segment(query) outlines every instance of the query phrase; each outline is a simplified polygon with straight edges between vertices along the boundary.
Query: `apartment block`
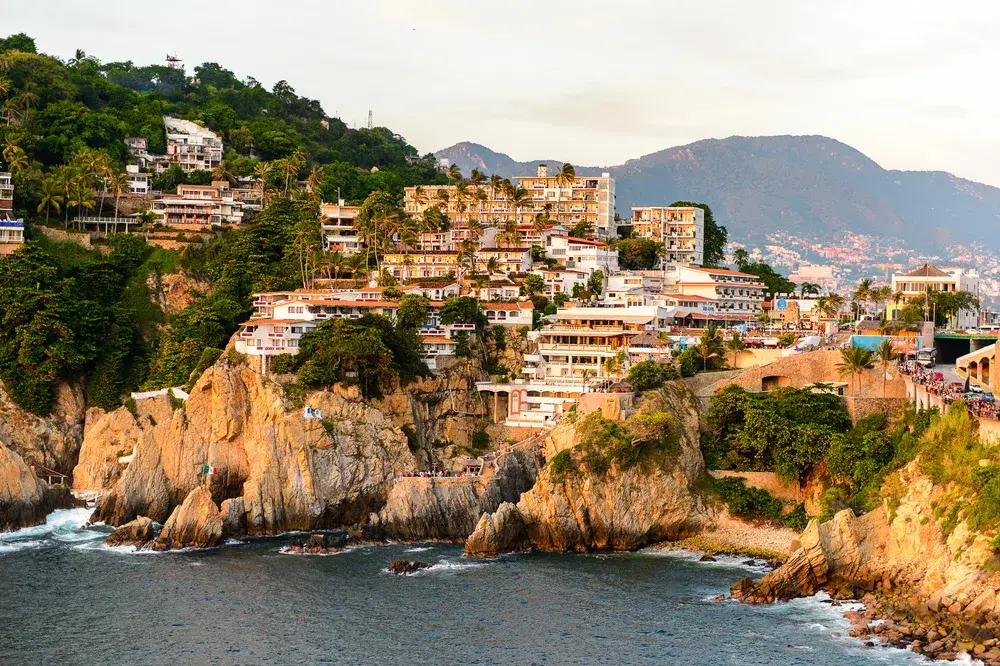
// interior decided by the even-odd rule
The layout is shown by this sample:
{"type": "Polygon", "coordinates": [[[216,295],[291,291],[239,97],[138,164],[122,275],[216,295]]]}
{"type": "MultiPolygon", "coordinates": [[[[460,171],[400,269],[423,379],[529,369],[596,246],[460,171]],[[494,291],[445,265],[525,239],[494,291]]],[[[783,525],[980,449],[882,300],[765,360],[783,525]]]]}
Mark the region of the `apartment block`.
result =
{"type": "Polygon", "coordinates": [[[22,221],[18,220],[6,219],[0,218],[0,256],[5,256],[11,254],[24,244],[24,225],[22,221]]]}
{"type": "Polygon", "coordinates": [[[150,190],[148,173],[142,172],[138,164],[130,164],[125,166],[129,185],[129,193],[136,195],[144,195],[149,194],[150,190]]]}
{"type": "Polygon", "coordinates": [[[321,204],[322,228],[324,235],[324,248],[328,251],[338,251],[346,255],[352,255],[361,249],[363,245],[358,235],[356,224],[356,219],[360,211],[360,206],[347,206],[342,198],[335,204],[325,203],[321,204]]]}
{"type": "MultiPolygon", "coordinates": [[[[978,297],[980,290],[980,276],[975,271],[966,271],[960,268],[949,268],[941,269],[926,263],[908,272],[892,276],[891,286],[893,293],[901,293],[903,298],[898,303],[892,302],[887,305],[887,319],[898,319],[899,312],[908,300],[926,300],[926,292],[951,292],[966,291],[978,297]]],[[[950,319],[949,325],[954,328],[968,328],[975,327],[980,323],[977,310],[970,309],[961,311],[950,319]]],[[[927,315],[928,319],[932,318],[934,313],[928,309],[927,315]]]]}
{"type": "Polygon", "coordinates": [[[550,173],[547,165],[539,165],[536,175],[514,178],[528,192],[528,199],[517,205],[501,190],[495,190],[488,185],[477,188],[470,186],[463,190],[454,185],[406,188],[404,195],[404,209],[407,214],[420,215],[431,206],[437,206],[447,215],[453,227],[466,225],[471,218],[485,226],[501,226],[512,219],[519,225],[530,225],[538,215],[545,213],[552,223],[569,228],[581,222],[589,222],[597,235],[610,238],[616,236],[615,213],[615,180],[606,172],[599,177],[578,176],[571,182],[564,181],[555,173],[550,173]]]}
{"type": "Polygon", "coordinates": [[[398,280],[404,281],[409,279],[424,278],[440,278],[457,276],[459,271],[459,255],[457,251],[428,251],[424,252],[397,251],[386,253],[383,257],[383,266],[398,280]]]}
{"type": "Polygon", "coordinates": [[[176,194],[166,194],[154,200],[152,210],[158,215],[158,224],[169,227],[199,229],[208,229],[213,226],[240,225],[243,220],[244,204],[230,195],[224,184],[217,183],[210,186],[186,185],[178,185],[176,194]]]}
{"type": "Polygon", "coordinates": [[[551,234],[545,240],[544,252],[547,257],[560,263],[568,269],[581,270],[591,274],[597,270],[601,270],[605,275],[619,271],[618,256],[617,251],[609,247],[602,241],[578,238],[572,236],[551,234]]]}
{"type": "Polygon", "coordinates": [[[632,229],[636,236],[653,240],[663,244],[664,250],[663,263],[669,266],[676,265],[702,265],[704,261],[704,211],[697,207],[632,207],[632,229]]]}
{"type": "Polygon", "coordinates": [[[0,220],[13,218],[13,187],[11,174],[6,172],[0,172],[0,220]]]}
{"type": "Polygon", "coordinates": [[[720,314],[732,314],[748,318],[755,315],[761,311],[764,298],[765,286],[756,275],[726,269],[679,266],[674,270],[672,283],[664,288],[669,295],[697,296],[714,301],[714,307],[720,314]]]}
{"type": "Polygon", "coordinates": [[[186,172],[197,170],[212,170],[221,162],[223,154],[223,142],[214,132],[191,121],[164,115],[163,120],[166,131],[166,140],[167,144],[166,163],[177,164],[186,172]]]}

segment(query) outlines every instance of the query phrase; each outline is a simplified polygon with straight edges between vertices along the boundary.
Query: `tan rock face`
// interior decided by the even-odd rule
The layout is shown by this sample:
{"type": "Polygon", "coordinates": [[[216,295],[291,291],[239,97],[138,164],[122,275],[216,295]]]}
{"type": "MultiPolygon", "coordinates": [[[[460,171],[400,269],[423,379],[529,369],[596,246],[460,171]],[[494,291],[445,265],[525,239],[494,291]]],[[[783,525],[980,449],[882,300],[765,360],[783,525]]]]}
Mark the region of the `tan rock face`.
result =
{"type": "MultiPolygon", "coordinates": [[[[243,518],[234,515],[239,506],[230,504],[226,525],[245,525],[248,534],[272,534],[292,530],[320,529],[358,522],[383,505],[389,480],[396,474],[416,468],[405,437],[386,415],[366,402],[333,393],[315,393],[306,403],[323,411],[323,421],[304,418],[302,409],[287,410],[282,388],[245,365],[222,360],[201,376],[184,407],[147,421],[134,421],[143,431],[135,447],[134,457],[99,503],[94,519],[121,526],[141,514],[164,523],[175,507],[204,482],[203,467],[210,464],[220,471],[207,482],[215,503],[240,498],[243,518]]],[[[87,441],[86,450],[98,452],[114,449],[116,441],[127,441],[132,422],[118,410],[91,426],[95,441],[87,441]]],[[[96,467],[108,458],[98,453],[96,467]]]]}
{"type": "MultiPolygon", "coordinates": [[[[518,533],[517,522],[523,523],[531,547],[552,551],[631,550],[664,540],[674,540],[697,533],[706,525],[708,519],[700,497],[693,491],[693,484],[705,472],[699,441],[698,417],[688,393],[675,385],[664,394],[669,410],[679,420],[680,452],[662,467],[646,468],[640,465],[622,471],[615,466],[600,476],[578,471],[555,480],[548,465],[542,470],[534,487],[517,502],[517,517],[507,509],[505,516],[485,517],[467,542],[466,552],[472,554],[496,554],[503,546],[492,541],[489,532],[499,535],[518,533]]],[[[577,422],[558,426],[546,439],[542,447],[547,458],[576,444],[580,435],[577,422]]]]}
{"type": "Polygon", "coordinates": [[[503,503],[516,502],[520,496],[534,484],[541,459],[531,451],[516,451],[500,459],[495,470],[489,470],[481,477],[427,479],[423,478],[401,478],[393,482],[386,504],[372,522],[386,537],[406,539],[463,539],[473,532],[481,514],[494,511],[503,503]]]}
{"type": "Polygon", "coordinates": [[[0,385],[0,443],[17,452],[28,465],[40,465],[68,475],[76,463],[83,437],[85,411],[82,388],[77,384],[61,383],[57,386],[57,401],[52,413],[47,418],[42,418],[17,406],[0,385]]]}
{"type": "Polygon", "coordinates": [[[921,474],[915,462],[900,471],[900,487],[906,490],[891,512],[885,505],[858,518],[849,510],[840,511],[831,521],[821,524],[814,520],[799,539],[801,546],[784,565],[755,582],[747,579],[734,585],[732,593],[741,600],[763,603],[813,594],[820,589],[875,589],[877,585],[902,586],[921,599],[956,598],[962,594],[990,605],[989,593],[999,588],[996,575],[984,573],[984,567],[994,556],[988,537],[971,532],[963,520],[946,537],[935,515],[935,508],[946,493],[921,474]]]}
{"type": "Polygon", "coordinates": [[[65,494],[49,488],[44,482],[40,481],[18,453],[0,443],[0,532],[14,530],[44,522],[46,515],[52,511],[63,506],[68,506],[68,498],[65,494]]]}
{"type": "Polygon", "coordinates": [[[147,284],[153,297],[165,314],[171,315],[194,303],[198,294],[207,294],[210,290],[210,284],[195,279],[183,273],[161,275],[150,275],[147,280],[147,284]]]}
{"type": "Polygon", "coordinates": [[[530,538],[521,515],[516,505],[505,501],[493,514],[483,513],[473,533],[466,542],[466,554],[494,557],[504,553],[524,551],[531,546],[530,538]]]}
{"type": "Polygon", "coordinates": [[[216,546],[221,540],[223,533],[223,520],[219,508],[213,500],[211,492],[203,487],[198,487],[191,492],[180,506],[175,509],[166,523],[162,531],[152,545],[155,550],[166,550],[190,547],[201,548],[216,546]]]}
{"type": "Polygon", "coordinates": [[[114,547],[130,545],[137,546],[144,546],[153,540],[155,536],[155,529],[153,521],[148,518],[141,516],[134,520],[118,528],[111,534],[105,540],[106,545],[114,547]]]}

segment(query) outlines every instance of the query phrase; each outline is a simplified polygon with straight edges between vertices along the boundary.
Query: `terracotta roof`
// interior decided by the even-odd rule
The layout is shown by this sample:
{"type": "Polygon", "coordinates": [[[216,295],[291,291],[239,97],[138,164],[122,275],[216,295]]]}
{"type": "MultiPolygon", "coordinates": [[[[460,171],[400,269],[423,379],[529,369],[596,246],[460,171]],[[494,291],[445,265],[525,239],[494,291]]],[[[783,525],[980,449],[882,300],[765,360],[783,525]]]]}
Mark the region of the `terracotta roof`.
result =
{"type": "Polygon", "coordinates": [[[294,324],[309,323],[302,320],[294,319],[254,319],[240,325],[243,326],[256,326],[264,324],[265,325],[283,325],[294,324]]]}
{"type": "Polygon", "coordinates": [[[906,277],[950,277],[949,274],[928,263],[924,263],[924,264],[913,270],[905,274],[906,277]]]}
{"type": "Polygon", "coordinates": [[[530,251],[530,247],[514,247],[510,248],[506,247],[489,247],[485,248],[480,248],[478,251],[481,253],[489,253],[512,252],[525,252],[530,251]]]}
{"type": "Polygon", "coordinates": [[[529,301],[520,301],[516,303],[482,303],[482,308],[489,310],[534,310],[533,304],[529,301]]]}
{"type": "Polygon", "coordinates": [[[597,241],[575,237],[567,236],[567,240],[572,243],[576,243],[581,244],[602,247],[606,247],[606,243],[601,241],[597,241]]]}
{"type": "Polygon", "coordinates": [[[422,336],[422,342],[427,343],[448,343],[457,344],[456,341],[450,338],[442,336],[422,336]]]}
{"type": "Polygon", "coordinates": [[[670,299],[692,301],[715,301],[719,299],[699,295],[671,294],[665,296],[670,299]]]}
{"type": "Polygon", "coordinates": [[[758,278],[757,275],[745,273],[728,269],[727,269],[696,267],[691,266],[687,269],[700,272],[709,273],[729,275],[743,277],[749,277],[758,278]]]}

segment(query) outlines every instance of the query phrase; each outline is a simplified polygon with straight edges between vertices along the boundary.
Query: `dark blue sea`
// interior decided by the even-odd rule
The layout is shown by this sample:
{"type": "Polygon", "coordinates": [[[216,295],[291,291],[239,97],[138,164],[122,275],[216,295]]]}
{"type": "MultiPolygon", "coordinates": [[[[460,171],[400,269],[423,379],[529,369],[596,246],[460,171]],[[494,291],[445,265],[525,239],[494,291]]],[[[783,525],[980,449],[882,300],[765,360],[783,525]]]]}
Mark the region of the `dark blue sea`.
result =
{"type": "Polygon", "coordinates": [[[54,512],[46,525],[0,536],[0,664],[784,664],[924,664],[923,658],[898,650],[866,648],[850,636],[842,612],[816,597],[763,608],[710,600],[743,575],[761,576],[763,569],[742,564],[744,558],[724,558],[714,563],[700,563],[695,556],[679,552],[590,555],[529,554],[488,561],[462,557],[460,547],[434,544],[363,547],[331,556],[285,555],[281,548],[299,537],[232,542],[210,551],[155,554],[105,547],[106,528],[82,530],[87,510],[54,512]],[[418,559],[434,566],[403,578],[386,573],[387,563],[399,558],[418,559]]]}

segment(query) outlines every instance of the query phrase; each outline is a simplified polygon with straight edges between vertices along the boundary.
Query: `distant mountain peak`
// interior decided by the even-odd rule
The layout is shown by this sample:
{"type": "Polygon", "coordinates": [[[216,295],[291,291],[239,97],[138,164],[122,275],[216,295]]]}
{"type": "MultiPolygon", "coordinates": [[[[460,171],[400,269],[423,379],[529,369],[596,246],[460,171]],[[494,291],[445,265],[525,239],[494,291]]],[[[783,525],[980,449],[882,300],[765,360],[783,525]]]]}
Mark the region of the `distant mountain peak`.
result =
{"type": "MultiPolygon", "coordinates": [[[[717,220],[728,227],[733,240],[761,239],[780,230],[809,238],[832,239],[847,231],[885,237],[905,237],[917,249],[938,249],[945,243],[979,241],[992,248],[1000,245],[995,232],[1000,215],[1000,189],[940,172],[887,170],[856,148],[833,138],[820,135],[782,135],[774,136],[732,136],[720,139],[710,138],[653,152],[610,168],[576,166],[578,173],[589,174],[609,171],[616,179],[617,211],[626,220],[633,205],[665,205],[677,200],[702,201],[712,207],[717,220]]],[[[518,161],[506,154],[473,142],[462,142],[435,153],[469,173],[473,167],[485,173],[510,177],[533,174],[541,162],[557,169],[564,162],[554,159],[518,161]]]]}

